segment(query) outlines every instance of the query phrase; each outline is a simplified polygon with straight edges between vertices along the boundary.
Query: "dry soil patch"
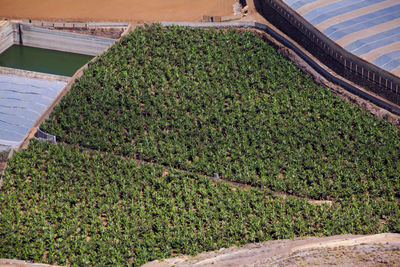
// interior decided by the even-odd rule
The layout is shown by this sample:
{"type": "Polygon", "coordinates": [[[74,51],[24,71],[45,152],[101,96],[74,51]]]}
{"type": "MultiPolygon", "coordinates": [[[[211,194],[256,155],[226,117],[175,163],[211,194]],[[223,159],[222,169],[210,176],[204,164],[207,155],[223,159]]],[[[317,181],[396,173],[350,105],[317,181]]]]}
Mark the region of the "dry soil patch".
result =
{"type": "Polygon", "coordinates": [[[302,239],[269,241],[257,244],[250,244],[246,245],[241,248],[233,247],[213,252],[203,253],[193,257],[184,256],[158,261],[151,262],[144,265],[146,267],[163,267],[174,266],[178,267],[195,266],[298,266],[330,266],[334,265],[341,266],[399,266],[400,258],[400,234],[379,234],[366,236],[344,235],[320,238],[311,237],[302,239]]]}
{"type": "Polygon", "coordinates": [[[86,21],[121,21],[150,22],[167,20],[170,21],[200,21],[204,15],[215,16],[224,16],[233,14],[233,5],[236,0],[149,0],[145,1],[135,0],[87,0],[83,1],[79,0],[61,0],[57,1],[51,0],[0,0],[0,17],[16,19],[22,18],[40,20],[86,21]]]}

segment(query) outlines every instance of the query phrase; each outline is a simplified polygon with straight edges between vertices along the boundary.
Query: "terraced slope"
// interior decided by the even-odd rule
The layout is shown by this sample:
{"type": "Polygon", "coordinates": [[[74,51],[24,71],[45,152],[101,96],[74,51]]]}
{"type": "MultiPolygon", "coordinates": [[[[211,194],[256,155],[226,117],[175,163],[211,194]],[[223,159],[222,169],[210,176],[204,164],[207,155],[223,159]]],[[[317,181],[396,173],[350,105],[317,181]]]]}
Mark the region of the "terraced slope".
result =
{"type": "Polygon", "coordinates": [[[388,123],[381,121],[359,108],[334,97],[328,89],[317,86],[291,63],[275,52],[273,48],[253,33],[236,31],[220,32],[213,30],[193,30],[182,28],[171,28],[164,30],[159,26],[137,29],[93,63],[55,110],[43,128],[64,142],[113,153],[211,176],[217,173],[224,179],[266,187],[274,190],[317,199],[332,199],[360,194],[373,196],[400,197],[400,152],[399,131],[388,123]]]}
{"type": "Polygon", "coordinates": [[[179,254],[194,254],[198,252],[213,250],[232,245],[310,235],[331,235],[345,233],[370,233],[399,231],[400,217],[398,202],[389,202],[383,199],[363,198],[336,201],[332,206],[310,204],[306,201],[294,198],[273,197],[261,190],[245,190],[221,183],[214,183],[206,178],[173,169],[167,170],[158,164],[142,164],[116,156],[97,152],[88,153],[73,147],[33,141],[27,149],[16,154],[9,163],[0,194],[0,258],[13,258],[62,265],[127,265],[131,263],[137,266],[149,261],[179,254]]]}
{"type": "Polygon", "coordinates": [[[327,236],[346,233],[363,234],[400,231],[399,174],[399,130],[359,108],[334,97],[329,90],[316,85],[259,37],[248,31],[191,30],[186,28],[162,28],[157,25],[137,29],[114,46],[89,67],[43,125],[43,129],[57,136],[60,143],[55,145],[33,141],[27,149],[16,154],[9,162],[0,193],[0,258],[16,258],[38,262],[79,265],[139,265],[149,261],[179,254],[193,254],[238,244],[302,236],[327,236]],[[315,205],[310,199],[332,199],[332,205],[315,205]],[[227,184],[226,179],[258,187],[248,188],[227,184]],[[212,180],[213,173],[218,173],[222,179],[212,180]]]}

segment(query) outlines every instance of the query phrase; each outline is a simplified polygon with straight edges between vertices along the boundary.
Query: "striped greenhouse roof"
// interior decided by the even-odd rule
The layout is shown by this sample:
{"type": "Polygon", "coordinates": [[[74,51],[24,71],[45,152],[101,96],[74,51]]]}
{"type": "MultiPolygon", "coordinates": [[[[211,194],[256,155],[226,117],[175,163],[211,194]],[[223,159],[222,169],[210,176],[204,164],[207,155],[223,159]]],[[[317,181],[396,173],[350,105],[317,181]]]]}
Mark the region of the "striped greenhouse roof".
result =
{"type": "Polygon", "coordinates": [[[285,3],[329,38],[349,52],[399,77],[400,77],[400,0],[282,0],[285,3]]]}

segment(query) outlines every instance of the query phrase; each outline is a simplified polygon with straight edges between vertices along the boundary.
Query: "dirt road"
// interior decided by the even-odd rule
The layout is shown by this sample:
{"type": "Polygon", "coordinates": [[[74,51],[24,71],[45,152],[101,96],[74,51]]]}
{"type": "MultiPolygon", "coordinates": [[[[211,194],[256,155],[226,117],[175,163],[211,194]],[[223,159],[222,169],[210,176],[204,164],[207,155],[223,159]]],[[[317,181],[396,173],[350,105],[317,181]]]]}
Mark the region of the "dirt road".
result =
{"type": "Polygon", "coordinates": [[[0,18],[19,19],[23,18],[27,19],[50,20],[77,21],[118,21],[149,22],[166,20],[173,21],[200,21],[204,15],[215,16],[233,15],[233,5],[236,0],[130,0],[57,0],[0,0],[0,18]]]}

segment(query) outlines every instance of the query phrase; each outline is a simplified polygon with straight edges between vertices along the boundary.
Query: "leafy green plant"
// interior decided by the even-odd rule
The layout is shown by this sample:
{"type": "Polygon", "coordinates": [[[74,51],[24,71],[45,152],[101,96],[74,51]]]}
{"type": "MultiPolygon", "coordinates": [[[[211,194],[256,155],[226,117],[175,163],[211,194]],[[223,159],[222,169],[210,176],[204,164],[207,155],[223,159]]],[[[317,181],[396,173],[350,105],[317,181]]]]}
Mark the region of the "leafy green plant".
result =
{"type": "Polygon", "coordinates": [[[257,35],[248,31],[199,29],[153,25],[137,29],[123,38],[91,64],[41,127],[67,144],[54,145],[32,141],[28,149],[19,152],[9,161],[0,195],[0,258],[17,258],[40,262],[77,265],[139,265],[152,260],[183,254],[189,254],[252,242],[309,235],[360,234],[387,232],[398,232],[400,223],[399,132],[395,127],[332,95],[329,90],[316,85],[257,35]],[[224,179],[263,187],[267,190],[244,189],[206,178],[215,174],[224,179]],[[306,198],[334,200],[332,206],[311,204],[306,198]],[[277,197],[272,191],[285,192],[288,197],[277,197]]]}
{"type": "Polygon", "coordinates": [[[399,161],[400,155],[399,130],[386,122],[376,118],[360,108],[333,96],[329,90],[316,85],[290,62],[277,53],[268,43],[249,31],[202,29],[192,29],[180,27],[162,28],[159,24],[136,29],[92,63],[42,127],[62,141],[87,147],[211,176],[216,172],[224,179],[265,187],[278,191],[316,199],[333,199],[367,193],[373,196],[400,197],[399,161]]]}
{"type": "Polygon", "coordinates": [[[333,206],[309,204],[306,200],[271,196],[260,190],[241,189],[222,183],[213,183],[209,179],[170,168],[165,174],[165,167],[155,164],[142,164],[105,153],[93,152],[83,152],[78,148],[32,141],[28,149],[18,152],[9,162],[0,196],[0,258],[15,258],[57,264],[86,265],[140,265],[146,262],[179,254],[189,254],[252,242],[310,235],[329,235],[345,233],[376,233],[396,230],[400,222],[398,201],[361,197],[335,202],[333,206]]]}

